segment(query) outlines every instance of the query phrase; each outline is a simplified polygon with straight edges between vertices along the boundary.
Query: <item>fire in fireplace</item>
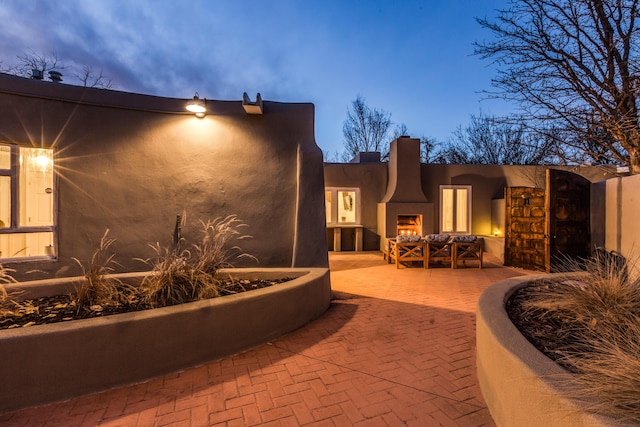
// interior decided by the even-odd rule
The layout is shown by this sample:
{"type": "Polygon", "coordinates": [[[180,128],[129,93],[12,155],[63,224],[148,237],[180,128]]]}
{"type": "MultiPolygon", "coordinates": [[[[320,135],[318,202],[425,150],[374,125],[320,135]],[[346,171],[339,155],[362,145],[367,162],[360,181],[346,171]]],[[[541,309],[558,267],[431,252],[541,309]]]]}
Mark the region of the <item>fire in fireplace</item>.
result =
{"type": "Polygon", "coordinates": [[[397,235],[422,235],[422,215],[418,214],[414,214],[410,215],[397,215],[397,235]]]}

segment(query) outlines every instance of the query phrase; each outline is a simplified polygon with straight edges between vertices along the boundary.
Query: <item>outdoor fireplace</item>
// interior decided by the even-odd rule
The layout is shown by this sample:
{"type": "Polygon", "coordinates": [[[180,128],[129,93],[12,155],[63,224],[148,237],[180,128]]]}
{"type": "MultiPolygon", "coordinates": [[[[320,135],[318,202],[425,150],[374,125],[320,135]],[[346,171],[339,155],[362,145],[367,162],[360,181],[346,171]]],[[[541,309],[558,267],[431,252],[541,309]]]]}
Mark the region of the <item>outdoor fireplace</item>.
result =
{"type": "Polygon", "coordinates": [[[397,231],[396,235],[418,235],[422,236],[422,214],[412,214],[410,215],[397,215],[397,231]]]}
{"type": "Polygon", "coordinates": [[[402,234],[417,235],[423,236],[434,232],[434,208],[433,203],[429,202],[422,191],[422,182],[420,156],[420,140],[403,136],[393,141],[390,146],[388,172],[387,192],[377,207],[378,229],[380,240],[380,250],[386,250],[388,240],[402,234]]]}

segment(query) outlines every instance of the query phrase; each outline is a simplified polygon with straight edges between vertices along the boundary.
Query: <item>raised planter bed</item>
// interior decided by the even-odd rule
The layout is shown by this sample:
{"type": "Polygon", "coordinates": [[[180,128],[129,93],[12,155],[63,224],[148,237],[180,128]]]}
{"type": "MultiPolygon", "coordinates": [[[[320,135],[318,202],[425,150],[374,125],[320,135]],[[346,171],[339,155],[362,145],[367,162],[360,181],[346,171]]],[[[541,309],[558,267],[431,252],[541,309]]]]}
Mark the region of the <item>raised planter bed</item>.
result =
{"type": "Polygon", "coordinates": [[[566,380],[568,372],[547,357],[524,338],[510,320],[505,309],[505,304],[514,291],[529,284],[537,276],[527,276],[501,281],[486,289],[479,298],[476,315],[477,373],[481,390],[489,411],[498,426],[560,426],[564,427],[579,426],[621,426],[620,422],[610,418],[589,413],[577,402],[568,397],[566,380]]]}
{"type": "MultiPolygon", "coordinates": [[[[67,322],[0,331],[0,412],[57,401],[114,387],[134,383],[156,376],[176,371],[239,352],[281,336],[304,325],[324,313],[330,305],[331,293],[329,270],[324,268],[234,269],[220,272],[237,278],[252,279],[269,279],[292,277],[296,279],[281,284],[228,296],[156,309],[67,322]]],[[[56,294],[63,290],[73,290],[73,279],[66,278],[24,283],[19,285],[31,297],[56,294]]],[[[134,280],[139,274],[116,275],[123,280],[134,280]]]]}

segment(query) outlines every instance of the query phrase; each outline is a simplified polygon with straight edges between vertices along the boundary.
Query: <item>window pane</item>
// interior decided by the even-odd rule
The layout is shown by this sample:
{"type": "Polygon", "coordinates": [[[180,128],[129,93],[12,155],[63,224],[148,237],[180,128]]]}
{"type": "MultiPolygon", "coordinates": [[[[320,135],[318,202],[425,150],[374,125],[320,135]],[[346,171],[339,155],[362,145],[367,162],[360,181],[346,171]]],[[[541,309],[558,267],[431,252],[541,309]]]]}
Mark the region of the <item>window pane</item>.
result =
{"type": "Polygon", "coordinates": [[[332,223],[332,209],[331,200],[332,192],[330,191],[325,191],[325,198],[326,218],[326,223],[328,224],[332,223]]]}
{"type": "Polygon", "coordinates": [[[454,232],[454,193],[453,189],[442,189],[442,232],[454,232]]]}
{"type": "Polygon", "coordinates": [[[356,199],[356,195],[355,191],[339,191],[337,203],[338,203],[338,223],[356,223],[356,214],[355,209],[356,199]]]}
{"type": "Polygon", "coordinates": [[[19,225],[24,226],[53,226],[53,151],[45,149],[25,148],[20,148],[20,187],[19,191],[20,197],[19,225]]]}
{"type": "Polygon", "coordinates": [[[0,258],[13,258],[37,256],[53,256],[53,232],[42,232],[38,233],[22,233],[0,234],[0,258]]]}
{"type": "Polygon", "coordinates": [[[468,189],[456,189],[456,232],[468,232],[468,189]]]}
{"type": "Polygon", "coordinates": [[[6,170],[10,169],[11,165],[11,147],[9,146],[4,145],[0,145],[0,169],[6,169],[6,170]]]}
{"type": "Polygon", "coordinates": [[[7,176],[0,176],[0,228],[5,228],[10,227],[11,223],[11,178],[7,176]]]}

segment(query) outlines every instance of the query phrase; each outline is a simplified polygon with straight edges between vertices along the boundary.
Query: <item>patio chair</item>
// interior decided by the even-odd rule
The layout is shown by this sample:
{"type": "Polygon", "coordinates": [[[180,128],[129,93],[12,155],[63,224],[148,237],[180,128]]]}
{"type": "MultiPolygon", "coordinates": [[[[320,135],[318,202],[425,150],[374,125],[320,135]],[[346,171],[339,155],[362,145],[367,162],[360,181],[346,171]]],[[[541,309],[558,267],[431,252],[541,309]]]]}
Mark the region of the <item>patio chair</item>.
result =
{"type": "Polygon", "coordinates": [[[432,234],[426,236],[425,257],[425,268],[430,268],[432,264],[436,263],[439,264],[446,263],[453,266],[452,249],[452,243],[449,241],[451,237],[447,234],[432,234]]]}
{"type": "Polygon", "coordinates": [[[473,235],[467,235],[463,236],[454,236],[452,244],[453,244],[453,254],[452,267],[456,269],[460,260],[464,266],[467,260],[475,260],[479,261],[479,268],[483,268],[483,239],[473,235]]]}
{"type": "Polygon", "coordinates": [[[426,265],[425,260],[424,249],[425,243],[421,240],[420,236],[412,236],[409,239],[408,236],[398,236],[394,239],[389,239],[388,254],[388,263],[395,262],[397,268],[399,268],[401,262],[423,261],[423,265],[426,265]]]}

